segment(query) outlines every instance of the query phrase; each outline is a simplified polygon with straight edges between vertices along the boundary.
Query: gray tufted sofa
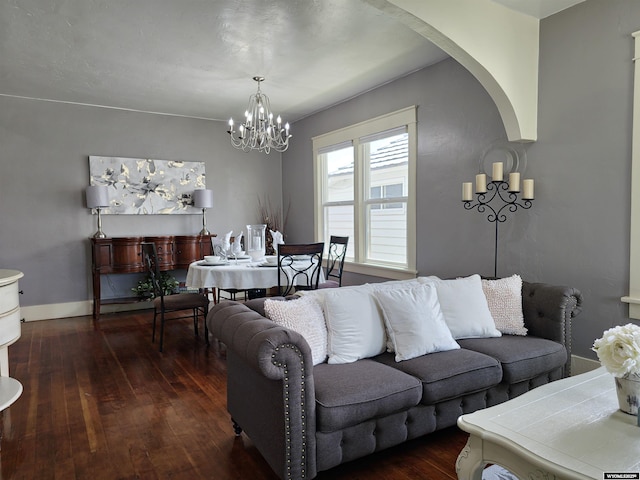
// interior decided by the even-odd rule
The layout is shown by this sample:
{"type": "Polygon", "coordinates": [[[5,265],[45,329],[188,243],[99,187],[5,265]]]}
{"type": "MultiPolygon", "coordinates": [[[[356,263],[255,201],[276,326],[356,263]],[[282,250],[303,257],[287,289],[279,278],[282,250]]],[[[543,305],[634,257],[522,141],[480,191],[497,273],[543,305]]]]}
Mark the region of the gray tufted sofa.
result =
{"type": "Polygon", "coordinates": [[[388,353],[349,364],[333,365],[325,363],[312,366],[310,348],[304,339],[295,332],[276,325],[264,316],[263,299],[255,299],[243,304],[229,301],[218,304],[208,313],[207,322],[210,330],[227,348],[227,366],[228,408],[237,434],[244,430],[278,476],[284,479],[311,479],[319,472],[437,430],[455,425],[459,415],[500,403],[536,387],[570,375],[571,319],[581,311],[582,296],[575,288],[523,282],[523,309],[528,335],[459,340],[462,349],[435,353],[400,362],[388,353]]]}

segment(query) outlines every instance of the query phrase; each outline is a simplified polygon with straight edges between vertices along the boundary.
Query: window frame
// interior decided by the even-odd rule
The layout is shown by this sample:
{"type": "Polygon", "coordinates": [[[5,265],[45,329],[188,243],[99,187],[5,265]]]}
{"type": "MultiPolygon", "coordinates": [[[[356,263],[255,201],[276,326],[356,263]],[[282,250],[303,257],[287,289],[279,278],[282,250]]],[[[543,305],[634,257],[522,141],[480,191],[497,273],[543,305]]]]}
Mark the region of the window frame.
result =
{"type": "Polygon", "coordinates": [[[354,145],[354,198],[353,202],[354,206],[354,238],[349,240],[354,244],[354,259],[345,262],[345,271],[386,278],[399,279],[413,278],[417,275],[416,264],[416,175],[417,153],[417,106],[413,105],[409,107],[327,133],[312,138],[314,170],[314,234],[316,241],[324,241],[324,193],[327,188],[328,175],[326,169],[326,162],[320,162],[320,151],[339,145],[354,145]],[[369,172],[363,171],[365,162],[361,158],[360,140],[376,134],[405,127],[408,134],[408,167],[406,214],[406,231],[407,245],[405,266],[390,265],[366,260],[366,245],[367,237],[365,216],[369,193],[364,191],[365,176],[369,172]]]}

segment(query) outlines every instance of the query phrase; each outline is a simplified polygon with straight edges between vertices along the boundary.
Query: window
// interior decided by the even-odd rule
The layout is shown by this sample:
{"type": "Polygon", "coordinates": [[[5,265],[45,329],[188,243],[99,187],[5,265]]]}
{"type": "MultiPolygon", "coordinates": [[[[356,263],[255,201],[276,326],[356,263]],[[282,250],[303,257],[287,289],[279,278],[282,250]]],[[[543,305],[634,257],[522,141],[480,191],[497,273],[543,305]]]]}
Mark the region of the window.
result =
{"type": "Polygon", "coordinates": [[[349,236],[346,270],[394,278],[405,278],[415,275],[415,149],[416,110],[414,106],[406,109],[314,138],[315,180],[316,238],[327,243],[331,235],[349,236]]]}

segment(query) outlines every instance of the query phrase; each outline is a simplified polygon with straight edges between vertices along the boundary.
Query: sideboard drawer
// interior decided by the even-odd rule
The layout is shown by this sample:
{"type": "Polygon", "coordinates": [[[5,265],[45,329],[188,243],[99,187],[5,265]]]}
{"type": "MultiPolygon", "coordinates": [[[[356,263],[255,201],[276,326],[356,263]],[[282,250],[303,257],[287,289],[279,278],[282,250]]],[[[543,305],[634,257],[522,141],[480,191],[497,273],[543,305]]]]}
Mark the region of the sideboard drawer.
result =
{"type": "Polygon", "coordinates": [[[11,311],[18,307],[19,303],[19,294],[18,281],[7,285],[0,286],[0,316],[7,312],[11,311]]]}

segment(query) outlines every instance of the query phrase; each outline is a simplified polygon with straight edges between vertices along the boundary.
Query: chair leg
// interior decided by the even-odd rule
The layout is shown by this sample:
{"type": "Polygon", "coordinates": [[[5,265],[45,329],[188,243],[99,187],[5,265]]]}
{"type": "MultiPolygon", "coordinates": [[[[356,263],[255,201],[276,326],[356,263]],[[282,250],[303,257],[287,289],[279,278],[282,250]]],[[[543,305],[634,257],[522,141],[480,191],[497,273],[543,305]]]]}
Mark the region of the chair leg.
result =
{"type": "Polygon", "coordinates": [[[152,343],[155,343],[156,323],[157,310],[154,307],[154,313],[152,329],[152,343]]]}
{"type": "Polygon", "coordinates": [[[199,309],[195,308],[193,310],[193,320],[195,337],[198,337],[198,310],[199,309]]]}
{"type": "Polygon", "coordinates": [[[165,315],[164,311],[161,311],[161,315],[160,334],[160,342],[159,351],[162,352],[163,350],[164,327],[165,321],[165,315]]]}
{"type": "Polygon", "coordinates": [[[208,327],[206,322],[208,313],[208,306],[205,306],[203,319],[205,336],[205,342],[208,347],[210,345],[209,336],[209,332],[208,327]]]}

